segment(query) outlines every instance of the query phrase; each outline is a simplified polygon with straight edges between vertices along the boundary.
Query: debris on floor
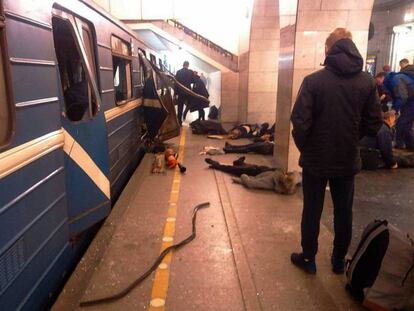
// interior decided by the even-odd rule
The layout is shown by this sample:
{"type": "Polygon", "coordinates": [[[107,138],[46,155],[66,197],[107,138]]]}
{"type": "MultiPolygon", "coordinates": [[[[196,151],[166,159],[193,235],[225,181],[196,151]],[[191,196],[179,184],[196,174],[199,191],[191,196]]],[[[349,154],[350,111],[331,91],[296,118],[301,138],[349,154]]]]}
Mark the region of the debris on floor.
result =
{"type": "Polygon", "coordinates": [[[202,150],[199,154],[200,155],[220,155],[224,154],[224,151],[217,147],[211,146],[204,146],[202,150]]]}

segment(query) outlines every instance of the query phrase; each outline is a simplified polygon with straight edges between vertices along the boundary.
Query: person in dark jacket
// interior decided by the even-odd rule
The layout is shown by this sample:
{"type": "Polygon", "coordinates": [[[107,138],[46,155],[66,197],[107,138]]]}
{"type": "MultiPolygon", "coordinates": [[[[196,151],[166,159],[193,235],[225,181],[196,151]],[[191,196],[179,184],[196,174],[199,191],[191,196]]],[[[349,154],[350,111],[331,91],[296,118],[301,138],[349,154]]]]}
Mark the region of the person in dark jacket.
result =
{"type": "MultiPolygon", "coordinates": [[[[186,61],[183,64],[183,68],[177,71],[176,76],[177,81],[188,89],[192,90],[191,89],[191,85],[194,81],[193,80],[193,71],[189,69],[189,63],[190,62],[186,61]]],[[[183,121],[182,118],[183,113],[184,105],[188,105],[189,99],[189,95],[182,90],[182,89],[177,86],[175,88],[175,95],[177,98],[177,104],[178,108],[177,115],[178,121],[181,127],[183,121]]]]}
{"type": "Polygon", "coordinates": [[[316,273],[315,257],[318,249],[318,239],[321,214],[323,209],[325,192],[328,180],[334,205],[334,224],[335,234],[332,257],[332,269],[334,273],[344,273],[344,259],[351,241],[352,229],[352,210],[354,190],[354,176],[362,169],[358,146],[359,138],[365,135],[375,136],[383,123],[374,79],[367,73],[362,72],[363,59],[352,40],[352,34],[344,28],[337,28],[328,37],[325,44],[326,58],[324,64],[325,68],[305,77],[292,112],[291,121],[293,125],[292,136],[301,154],[299,163],[303,170],[303,190],[304,202],[301,226],[301,237],[302,253],[292,253],[291,262],[311,275],[316,273]]]}
{"type": "Polygon", "coordinates": [[[388,103],[388,102],[392,102],[392,99],[388,92],[383,84],[386,74],[383,72],[379,72],[375,77],[378,95],[379,96],[381,108],[383,112],[387,112],[389,110],[388,103]]]}
{"type": "Polygon", "coordinates": [[[398,73],[392,72],[387,75],[384,80],[384,85],[392,96],[393,100],[393,109],[400,112],[400,116],[397,120],[396,129],[396,148],[403,149],[404,147],[410,150],[414,150],[414,137],[412,128],[414,123],[414,65],[407,65],[398,73]]]}
{"type": "MultiPolygon", "coordinates": [[[[380,158],[375,168],[385,167],[394,169],[398,167],[397,162],[393,155],[392,142],[393,136],[391,130],[395,124],[396,116],[395,111],[392,110],[384,113],[384,121],[382,126],[374,139],[374,137],[363,137],[360,142],[361,147],[370,150],[379,151],[380,158]]],[[[370,152],[365,152],[364,154],[368,155],[370,152]]],[[[366,162],[363,157],[362,162],[366,162]]]]}
{"type": "MultiPolygon", "coordinates": [[[[193,112],[197,110],[199,115],[198,119],[201,120],[205,120],[205,115],[204,108],[210,107],[209,106],[209,101],[194,97],[190,97],[190,98],[183,115],[183,120],[185,120],[188,112],[189,111],[193,112]]],[[[208,99],[209,98],[209,94],[205,86],[205,85],[198,75],[196,71],[194,71],[193,80],[193,85],[192,89],[195,93],[204,97],[208,99]]]]}

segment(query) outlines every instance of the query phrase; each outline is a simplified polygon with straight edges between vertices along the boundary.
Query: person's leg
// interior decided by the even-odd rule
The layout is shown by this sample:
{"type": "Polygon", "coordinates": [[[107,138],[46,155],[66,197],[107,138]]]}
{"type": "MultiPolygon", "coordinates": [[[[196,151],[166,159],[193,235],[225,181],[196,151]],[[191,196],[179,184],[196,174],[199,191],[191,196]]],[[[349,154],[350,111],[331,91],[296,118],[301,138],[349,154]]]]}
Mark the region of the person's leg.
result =
{"type": "Polygon", "coordinates": [[[248,148],[249,148],[250,152],[253,152],[259,154],[268,155],[272,155],[273,153],[274,146],[272,143],[264,142],[255,142],[257,143],[250,144],[248,148]]]}
{"type": "Polygon", "coordinates": [[[351,241],[352,235],[352,210],[354,191],[354,176],[350,176],[348,177],[334,178],[329,180],[331,194],[334,206],[334,229],[335,233],[332,261],[334,272],[343,273],[344,267],[344,259],[351,241]]]}
{"type": "Polygon", "coordinates": [[[201,120],[205,120],[205,115],[204,108],[203,110],[202,108],[198,110],[199,118],[201,120]]]}
{"type": "Polygon", "coordinates": [[[183,114],[183,123],[186,119],[186,117],[190,109],[188,105],[187,104],[183,114]]]}
{"type": "Polygon", "coordinates": [[[403,126],[404,132],[403,136],[406,148],[409,149],[414,150],[414,136],[413,132],[414,114],[414,105],[410,104],[406,104],[403,121],[404,125],[403,126]]]}
{"type": "Polygon", "coordinates": [[[320,220],[324,203],[325,190],[327,183],[327,178],[316,176],[304,169],[303,172],[303,201],[304,201],[301,225],[301,241],[304,257],[310,260],[314,260],[318,249],[318,240],[320,225],[320,220]]]}
{"type": "Polygon", "coordinates": [[[303,172],[303,195],[304,199],[301,226],[301,244],[303,252],[301,253],[291,253],[291,262],[309,274],[316,274],[316,269],[315,258],[318,248],[318,240],[321,214],[322,214],[327,178],[316,176],[304,169],[303,172]]]}
{"type": "Polygon", "coordinates": [[[400,114],[396,122],[396,126],[395,127],[396,131],[395,135],[396,143],[396,148],[402,149],[405,147],[404,136],[404,128],[405,116],[403,113],[403,111],[400,111],[400,114]]]}
{"type": "Polygon", "coordinates": [[[182,124],[182,117],[184,105],[184,101],[185,99],[184,95],[178,95],[177,104],[178,107],[177,112],[177,118],[180,125],[182,124]]]}

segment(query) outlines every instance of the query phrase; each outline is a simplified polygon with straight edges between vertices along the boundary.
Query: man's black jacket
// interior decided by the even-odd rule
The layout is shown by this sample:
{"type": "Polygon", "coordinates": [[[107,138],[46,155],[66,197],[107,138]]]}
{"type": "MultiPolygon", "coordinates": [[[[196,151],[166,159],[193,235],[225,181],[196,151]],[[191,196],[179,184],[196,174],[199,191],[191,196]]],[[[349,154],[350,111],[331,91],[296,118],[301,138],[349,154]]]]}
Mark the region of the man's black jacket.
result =
{"type": "Polygon", "coordinates": [[[303,82],[293,109],[291,119],[293,126],[292,134],[295,142],[301,153],[299,164],[305,169],[315,175],[329,177],[351,176],[359,172],[361,168],[361,161],[358,146],[359,139],[363,136],[375,136],[382,125],[382,120],[378,96],[374,79],[366,73],[362,72],[363,60],[354,43],[348,39],[343,39],[336,42],[325,59],[325,68],[306,77],[303,82]]]}
{"type": "MultiPolygon", "coordinates": [[[[177,71],[176,74],[176,78],[178,81],[179,82],[186,87],[191,90],[191,85],[194,81],[193,76],[193,71],[187,68],[183,67],[183,68],[177,71]]],[[[179,88],[177,87],[175,88],[176,94],[182,95],[186,94],[179,88]]]]}

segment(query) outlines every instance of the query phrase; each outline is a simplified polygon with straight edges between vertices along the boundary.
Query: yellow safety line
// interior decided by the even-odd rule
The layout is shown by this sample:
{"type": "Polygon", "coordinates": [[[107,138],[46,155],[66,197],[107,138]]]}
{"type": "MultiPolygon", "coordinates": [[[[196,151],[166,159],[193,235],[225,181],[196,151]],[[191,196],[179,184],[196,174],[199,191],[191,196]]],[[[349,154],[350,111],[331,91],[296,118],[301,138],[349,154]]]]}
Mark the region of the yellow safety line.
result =
{"type": "MultiPolygon", "coordinates": [[[[156,311],[165,310],[165,304],[168,292],[169,278],[169,270],[172,257],[172,253],[169,253],[164,259],[156,271],[153,283],[149,311],[156,311]]],[[[175,171],[170,194],[168,214],[165,225],[160,253],[168,247],[174,244],[173,238],[174,239],[177,209],[177,204],[179,195],[181,174],[177,165],[175,171]]],[[[179,161],[182,162],[184,158],[184,149],[186,137],[186,128],[183,126],[179,144],[179,161]]]]}

